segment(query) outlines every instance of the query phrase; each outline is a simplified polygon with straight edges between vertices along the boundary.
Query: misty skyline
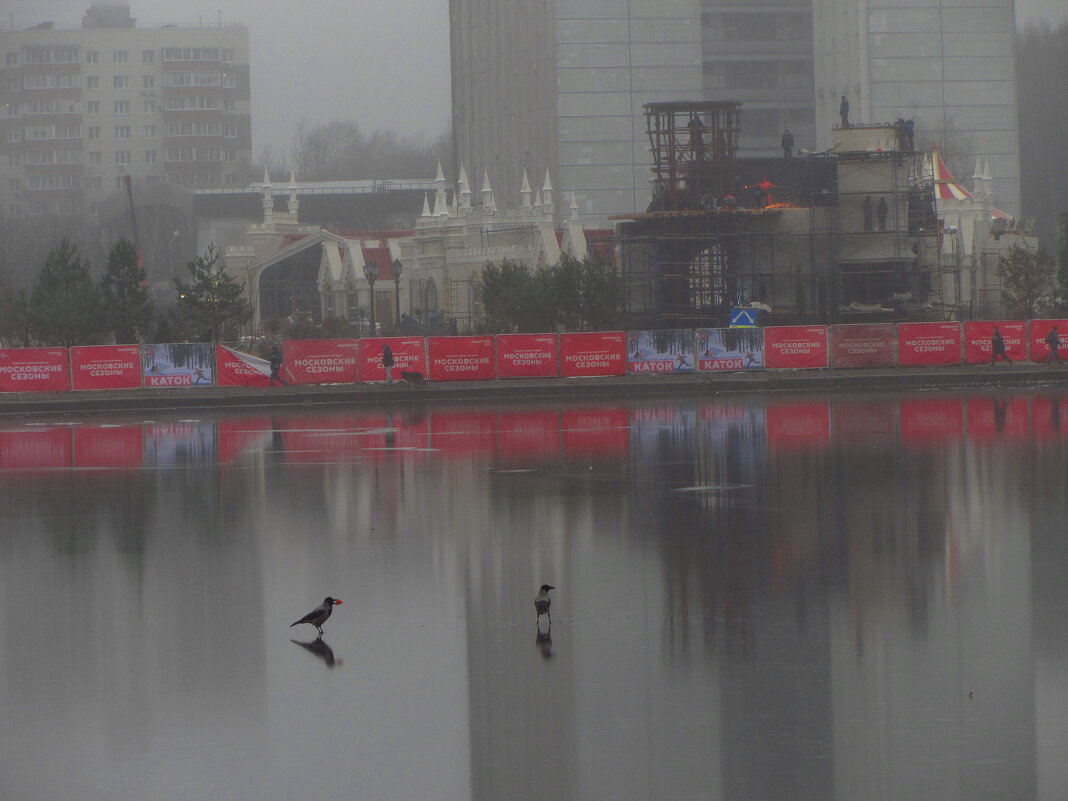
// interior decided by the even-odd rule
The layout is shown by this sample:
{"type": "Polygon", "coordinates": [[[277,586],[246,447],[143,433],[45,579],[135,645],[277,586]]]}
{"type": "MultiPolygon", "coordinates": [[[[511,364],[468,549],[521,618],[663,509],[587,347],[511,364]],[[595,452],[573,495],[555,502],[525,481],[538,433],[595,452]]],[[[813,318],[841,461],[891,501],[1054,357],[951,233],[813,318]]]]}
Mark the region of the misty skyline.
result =
{"type": "MultiPolygon", "coordinates": [[[[276,160],[289,154],[294,131],[302,119],[312,128],[335,120],[355,120],[365,132],[390,129],[401,136],[432,140],[447,130],[451,121],[448,3],[443,0],[365,0],[357,7],[343,0],[315,0],[310,4],[265,0],[189,0],[179,8],[163,0],[130,0],[131,10],[139,26],[243,24],[249,28],[251,54],[253,153],[257,159],[267,146],[276,160]]],[[[4,27],[25,28],[43,21],[52,21],[59,27],[78,27],[92,0],[9,0],[4,27]]],[[[1016,0],[1016,15],[1018,27],[1045,18],[1055,25],[1068,19],[1068,5],[1062,0],[1016,0]]]]}

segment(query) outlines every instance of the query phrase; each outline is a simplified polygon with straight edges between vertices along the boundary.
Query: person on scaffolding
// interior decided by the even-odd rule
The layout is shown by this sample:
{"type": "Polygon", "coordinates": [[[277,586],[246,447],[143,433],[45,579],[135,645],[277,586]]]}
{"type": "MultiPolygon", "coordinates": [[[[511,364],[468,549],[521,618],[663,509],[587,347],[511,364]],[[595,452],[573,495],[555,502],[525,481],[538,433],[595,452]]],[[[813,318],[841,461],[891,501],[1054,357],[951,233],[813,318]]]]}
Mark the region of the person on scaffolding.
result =
{"type": "Polygon", "coordinates": [[[773,199],[771,191],[772,188],[777,187],[768,178],[763,177],[760,182],[756,184],[756,187],[760,193],[761,206],[765,208],[773,204],[773,199]]]}

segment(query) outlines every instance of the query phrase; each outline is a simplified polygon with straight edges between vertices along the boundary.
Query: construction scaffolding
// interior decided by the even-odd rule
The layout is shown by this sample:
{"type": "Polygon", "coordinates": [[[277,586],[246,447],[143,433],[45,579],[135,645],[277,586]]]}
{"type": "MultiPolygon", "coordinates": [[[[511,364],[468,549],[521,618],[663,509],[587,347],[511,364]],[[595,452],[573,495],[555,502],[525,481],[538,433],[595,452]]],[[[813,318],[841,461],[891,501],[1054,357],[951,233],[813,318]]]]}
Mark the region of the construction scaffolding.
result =
{"type": "MultiPolygon", "coordinates": [[[[740,103],[680,102],[645,105],[652,155],[653,201],[645,213],[619,216],[620,265],[632,325],[650,328],[725,326],[735,306],[754,304],[765,310],[765,321],[787,323],[930,319],[941,316],[943,277],[931,275],[940,269],[939,226],[935,210],[931,162],[925,155],[878,149],[852,153],[812,154],[794,159],[737,160],[737,144],[741,129],[740,103]]],[[[875,133],[885,137],[883,126],[872,126],[875,133]]]]}

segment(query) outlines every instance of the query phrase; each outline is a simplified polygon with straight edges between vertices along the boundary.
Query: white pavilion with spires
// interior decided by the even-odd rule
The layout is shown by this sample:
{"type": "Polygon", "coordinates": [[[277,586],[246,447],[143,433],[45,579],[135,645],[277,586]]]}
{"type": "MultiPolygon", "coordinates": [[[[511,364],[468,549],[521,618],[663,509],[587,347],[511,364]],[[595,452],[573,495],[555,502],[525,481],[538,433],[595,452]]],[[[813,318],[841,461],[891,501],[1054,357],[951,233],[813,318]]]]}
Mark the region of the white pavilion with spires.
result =
{"type": "Polygon", "coordinates": [[[228,270],[244,278],[253,310],[254,327],[299,315],[316,322],[331,319],[366,326],[372,318],[382,331],[393,331],[398,305],[401,317],[410,316],[427,328],[470,331],[482,318],[480,273],[487,263],[518,262],[534,270],[558,263],[563,252],[580,259],[591,255],[609,261],[615,260],[612,230],[588,230],[581,225],[573,193],[566,219],[558,226],[557,204],[547,168],[540,189],[533,189],[529,176],[524,172],[518,207],[501,209],[488,173],[483,174],[477,195],[462,164],[455,185],[450,186],[439,163],[433,189],[424,195],[423,209],[411,230],[371,231],[336,231],[299,224],[298,184],[291,173],[285,212],[275,211],[272,199],[274,189],[267,174],[262,189],[263,222],[248,225],[244,245],[227,248],[224,256],[228,270]],[[373,292],[368,274],[375,276],[373,292]],[[394,273],[399,261],[400,275],[394,273]]]}

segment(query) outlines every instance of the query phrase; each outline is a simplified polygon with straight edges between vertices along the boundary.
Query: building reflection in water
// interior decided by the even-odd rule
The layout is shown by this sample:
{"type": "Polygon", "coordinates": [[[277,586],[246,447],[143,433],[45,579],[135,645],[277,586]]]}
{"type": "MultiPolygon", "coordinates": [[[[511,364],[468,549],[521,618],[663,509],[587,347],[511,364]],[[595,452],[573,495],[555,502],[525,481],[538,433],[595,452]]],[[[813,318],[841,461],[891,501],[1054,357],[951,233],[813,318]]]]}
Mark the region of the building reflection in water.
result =
{"type": "MultiPolygon", "coordinates": [[[[610,405],[393,408],[0,428],[0,470],[7,486],[0,515],[18,524],[3,543],[4,707],[32,721],[1,765],[30,788],[35,780],[11,761],[58,747],[51,725],[75,709],[108,740],[104,763],[131,749],[153,756],[160,731],[186,725],[189,737],[221,738],[284,753],[308,737],[326,753],[316,786],[490,799],[618,797],[948,799],[1053,798],[1068,778],[1056,744],[1064,741],[1067,700],[1058,681],[1068,659],[1065,592],[1064,397],[1040,393],[660,400],[610,405]],[[346,666],[323,641],[275,651],[270,631],[323,593],[323,584],[347,600],[329,626],[346,666]],[[552,638],[537,627],[532,595],[545,581],[556,586],[552,638]],[[318,700],[293,692],[282,677],[291,669],[312,683],[344,677],[318,700]],[[23,626],[38,614],[40,587],[62,587],[46,630],[23,626]],[[398,751],[434,769],[414,774],[398,751]],[[333,670],[312,670],[305,649],[333,670]]],[[[237,770],[235,786],[294,788],[261,766],[255,779],[237,770]]],[[[84,742],[58,751],[84,757],[84,742]]]]}

